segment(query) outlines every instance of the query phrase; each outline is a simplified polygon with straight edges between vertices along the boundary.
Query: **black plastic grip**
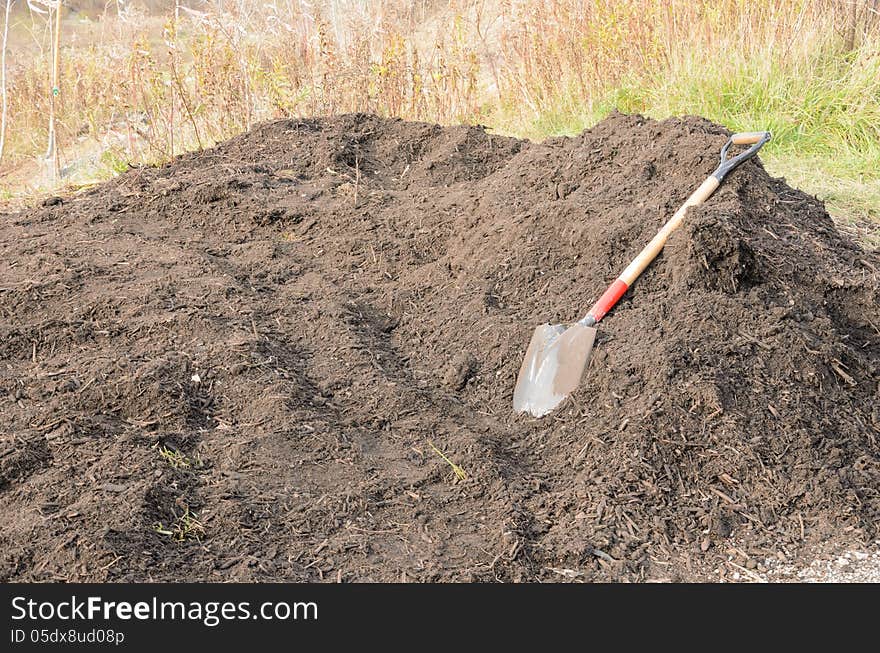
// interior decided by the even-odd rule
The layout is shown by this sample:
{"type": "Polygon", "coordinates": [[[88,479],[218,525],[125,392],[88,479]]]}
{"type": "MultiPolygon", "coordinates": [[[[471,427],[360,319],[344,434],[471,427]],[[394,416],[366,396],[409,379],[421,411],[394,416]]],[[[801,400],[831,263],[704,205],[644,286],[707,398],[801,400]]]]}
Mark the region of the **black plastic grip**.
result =
{"type": "Polygon", "coordinates": [[[721,151],[721,160],[719,165],[713,174],[720,182],[730,172],[745,161],[755,156],[762,146],[771,139],[772,135],[770,131],[738,134],[732,135],[724,146],[721,151]],[[728,151],[732,145],[743,142],[745,140],[755,142],[746,150],[732,158],[728,159],[728,151]],[[756,135],[757,141],[752,140],[756,135]]]}

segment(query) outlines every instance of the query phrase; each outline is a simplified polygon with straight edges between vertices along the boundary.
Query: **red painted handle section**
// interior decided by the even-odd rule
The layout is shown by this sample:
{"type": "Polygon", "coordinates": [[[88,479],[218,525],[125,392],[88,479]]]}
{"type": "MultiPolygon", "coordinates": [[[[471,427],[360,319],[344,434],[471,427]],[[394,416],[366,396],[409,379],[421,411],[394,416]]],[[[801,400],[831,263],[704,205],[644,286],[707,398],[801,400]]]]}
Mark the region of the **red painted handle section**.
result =
{"type": "Polygon", "coordinates": [[[590,310],[588,314],[594,318],[597,323],[607,314],[625,293],[628,289],[628,285],[623,281],[617,278],[609,287],[590,310]]]}

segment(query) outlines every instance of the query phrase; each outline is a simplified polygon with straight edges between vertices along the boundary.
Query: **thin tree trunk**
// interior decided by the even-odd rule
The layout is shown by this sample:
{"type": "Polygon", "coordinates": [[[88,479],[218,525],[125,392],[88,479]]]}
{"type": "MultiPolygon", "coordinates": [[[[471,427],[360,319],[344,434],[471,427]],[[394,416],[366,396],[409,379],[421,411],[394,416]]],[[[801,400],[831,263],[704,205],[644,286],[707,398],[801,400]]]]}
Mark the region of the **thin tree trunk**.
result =
{"type": "Polygon", "coordinates": [[[59,85],[60,51],[61,11],[62,6],[59,0],[55,9],[55,19],[53,45],[52,87],[50,93],[50,105],[49,128],[47,155],[47,161],[51,171],[51,176],[53,183],[57,181],[60,171],[55,125],[56,111],[56,99],[60,92],[59,85]]]}
{"type": "Polygon", "coordinates": [[[0,95],[2,95],[2,108],[0,108],[0,161],[2,161],[5,145],[5,139],[7,120],[7,96],[6,73],[6,56],[10,10],[14,0],[6,0],[5,9],[5,16],[3,34],[0,55],[0,95]]]}
{"type": "Polygon", "coordinates": [[[858,7],[856,2],[852,1],[850,4],[850,13],[848,19],[845,33],[844,50],[847,53],[851,52],[855,47],[858,18],[858,7]]]}

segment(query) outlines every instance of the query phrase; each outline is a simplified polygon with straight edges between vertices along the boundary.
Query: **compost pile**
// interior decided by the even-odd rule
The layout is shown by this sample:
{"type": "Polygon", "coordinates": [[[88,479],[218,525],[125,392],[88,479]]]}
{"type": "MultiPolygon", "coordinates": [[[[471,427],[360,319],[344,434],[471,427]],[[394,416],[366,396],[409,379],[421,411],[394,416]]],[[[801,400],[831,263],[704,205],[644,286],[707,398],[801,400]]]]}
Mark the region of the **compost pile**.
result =
{"type": "Polygon", "coordinates": [[[540,420],[511,413],[512,392],[522,356],[536,324],[576,321],[715,165],[728,131],[700,118],[655,121],[616,114],[581,135],[536,143],[495,136],[478,127],[446,127],[359,115],[266,123],[213,149],[180,157],[164,167],[133,169],[110,182],[0,220],[0,576],[4,580],[436,581],[693,580],[760,576],[768,559],[792,562],[820,547],[867,545],[878,536],[880,498],[880,257],[840,234],[819,201],[769,176],[756,159],[738,169],[705,205],[691,211],[664,251],[601,325],[596,351],[579,390],[555,413],[540,420]]]}

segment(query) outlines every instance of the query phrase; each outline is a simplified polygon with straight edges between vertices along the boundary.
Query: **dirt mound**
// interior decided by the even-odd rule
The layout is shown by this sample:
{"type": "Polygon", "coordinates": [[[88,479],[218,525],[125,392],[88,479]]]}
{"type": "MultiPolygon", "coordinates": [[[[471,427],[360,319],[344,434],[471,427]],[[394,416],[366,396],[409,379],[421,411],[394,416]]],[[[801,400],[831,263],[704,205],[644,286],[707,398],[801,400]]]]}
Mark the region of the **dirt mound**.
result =
{"type": "Polygon", "coordinates": [[[476,126],[447,128],[352,114],[330,119],[276,122],[160,168],[133,169],[109,184],[0,220],[0,516],[0,576],[6,580],[451,580],[696,579],[759,573],[767,556],[793,562],[809,547],[866,542],[878,536],[880,485],[880,258],[839,234],[820,202],[768,176],[757,160],[745,164],[698,210],[600,328],[599,345],[579,391],[556,413],[540,421],[511,414],[512,390],[522,355],[535,324],[576,320],[716,163],[726,130],[699,118],[654,121],[616,114],[582,135],[537,144],[489,135],[476,126]]]}

